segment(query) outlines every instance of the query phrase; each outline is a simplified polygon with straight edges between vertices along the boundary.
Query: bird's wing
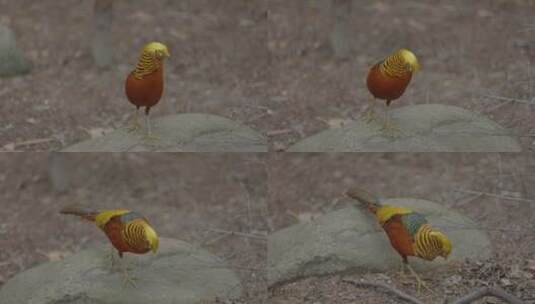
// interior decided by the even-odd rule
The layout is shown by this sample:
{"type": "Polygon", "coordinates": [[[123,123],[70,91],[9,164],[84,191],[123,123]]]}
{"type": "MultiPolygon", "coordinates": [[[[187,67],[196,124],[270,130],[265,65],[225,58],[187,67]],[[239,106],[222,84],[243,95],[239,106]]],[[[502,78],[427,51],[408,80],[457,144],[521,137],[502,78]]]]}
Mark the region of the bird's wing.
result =
{"type": "Polygon", "coordinates": [[[116,216],[120,216],[124,214],[129,213],[130,211],[126,209],[111,209],[109,210],[101,210],[99,214],[95,216],[95,222],[98,227],[103,228],[108,221],[112,218],[116,216]]]}
{"type": "Polygon", "coordinates": [[[403,215],[413,213],[413,211],[407,208],[389,205],[384,205],[377,209],[376,214],[378,220],[381,224],[382,225],[395,215],[403,215]]]}
{"type": "Polygon", "coordinates": [[[428,224],[427,220],[424,215],[421,214],[416,212],[410,212],[412,213],[405,214],[401,216],[401,219],[403,224],[411,236],[414,238],[421,227],[423,225],[428,224]]]}

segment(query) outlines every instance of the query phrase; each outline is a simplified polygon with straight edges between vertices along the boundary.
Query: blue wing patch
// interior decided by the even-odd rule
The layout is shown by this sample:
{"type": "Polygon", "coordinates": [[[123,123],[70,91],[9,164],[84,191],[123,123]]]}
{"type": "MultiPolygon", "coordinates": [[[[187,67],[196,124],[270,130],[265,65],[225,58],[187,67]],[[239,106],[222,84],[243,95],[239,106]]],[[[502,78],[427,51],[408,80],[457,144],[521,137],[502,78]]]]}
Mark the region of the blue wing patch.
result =
{"type": "Polygon", "coordinates": [[[406,214],[401,216],[401,218],[402,222],[412,236],[414,236],[418,230],[422,225],[427,224],[427,221],[425,217],[421,214],[416,212],[411,212],[413,213],[406,214]]]}
{"type": "Polygon", "coordinates": [[[140,214],[136,212],[130,212],[120,215],[120,220],[124,223],[126,223],[133,220],[138,219],[144,219],[144,217],[140,214]]]}

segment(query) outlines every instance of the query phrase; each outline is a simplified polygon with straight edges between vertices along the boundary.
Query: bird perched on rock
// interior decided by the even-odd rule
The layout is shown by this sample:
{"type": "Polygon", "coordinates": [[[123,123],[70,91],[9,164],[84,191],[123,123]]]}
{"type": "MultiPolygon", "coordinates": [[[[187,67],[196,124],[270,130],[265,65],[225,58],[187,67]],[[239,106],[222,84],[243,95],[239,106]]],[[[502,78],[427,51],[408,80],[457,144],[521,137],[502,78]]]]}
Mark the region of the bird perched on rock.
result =
{"type": "MultiPolygon", "coordinates": [[[[395,127],[391,124],[388,109],[391,102],[401,97],[411,80],[413,74],[420,70],[420,66],[416,57],[410,50],[402,48],[371,67],[368,73],[367,80],[367,85],[368,89],[375,99],[381,99],[386,101],[385,119],[383,129],[391,135],[394,135],[395,127]]],[[[370,100],[370,108],[367,115],[367,121],[369,122],[374,119],[374,108],[375,100],[370,100]]]]}
{"type": "Polygon", "coordinates": [[[402,267],[407,266],[416,279],[418,284],[418,293],[421,285],[430,290],[413,269],[408,262],[408,256],[412,256],[431,261],[440,256],[446,259],[450,255],[452,248],[452,244],[445,234],[431,227],[424,215],[413,211],[408,208],[388,205],[381,205],[378,198],[371,194],[363,190],[354,188],[346,192],[346,195],[357,200],[365,206],[370,212],[374,214],[387,235],[393,248],[401,255],[403,263],[402,267]]]}
{"type": "Polygon", "coordinates": [[[159,102],[163,93],[164,84],[163,69],[163,59],[170,56],[167,46],[159,42],[152,42],[145,45],[141,52],[141,54],[135,69],[128,76],[126,80],[125,87],[126,96],[130,102],[136,106],[136,111],[132,130],[139,130],[138,113],[140,107],[145,107],[145,116],[147,131],[147,136],[152,137],[149,116],[150,109],[159,102]]]}
{"type": "MultiPolygon", "coordinates": [[[[122,258],[124,252],[128,252],[138,254],[143,254],[151,251],[156,252],[159,245],[159,239],[157,234],[146,218],[138,213],[124,209],[96,210],[91,209],[81,206],[76,205],[63,208],[59,213],[66,214],[75,215],[95,223],[106,235],[118,253],[119,257],[122,258]]],[[[124,280],[134,284],[134,280],[128,276],[127,267],[123,267],[124,280]]],[[[113,265],[113,251],[112,253],[112,267],[113,265]]]]}

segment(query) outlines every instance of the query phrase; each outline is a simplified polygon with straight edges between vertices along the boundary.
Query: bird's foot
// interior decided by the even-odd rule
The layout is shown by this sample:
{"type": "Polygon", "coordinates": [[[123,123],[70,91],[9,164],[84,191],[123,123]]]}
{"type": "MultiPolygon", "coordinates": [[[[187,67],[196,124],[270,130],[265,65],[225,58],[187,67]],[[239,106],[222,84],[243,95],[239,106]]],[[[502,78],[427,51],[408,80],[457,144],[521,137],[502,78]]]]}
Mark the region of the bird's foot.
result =
{"type": "Polygon", "coordinates": [[[373,108],[371,108],[367,110],[364,116],[364,121],[368,124],[369,124],[377,120],[377,117],[375,112],[373,108]]]}
{"type": "Polygon", "coordinates": [[[415,278],[417,282],[417,294],[420,295],[421,293],[421,288],[422,286],[427,290],[433,294],[436,295],[436,293],[431,289],[428,286],[419,276],[410,265],[406,265],[409,267],[407,267],[415,278]]]}
{"type": "Polygon", "coordinates": [[[125,270],[123,273],[123,286],[125,286],[129,285],[134,288],[137,287],[136,280],[138,279],[128,274],[129,273],[125,270]]]}
{"type": "Polygon", "coordinates": [[[141,125],[137,119],[133,121],[130,126],[127,127],[127,131],[130,133],[136,133],[140,131],[141,129],[141,125]]]}
{"type": "Polygon", "coordinates": [[[106,256],[109,261],[110,265],[110,269],[112,272],[114,268],[116,263],[115,255],[115,251],[113,247],[111,247],[111,249],[106,256]]]}
{"type": "Polygon", "coordinates": [[[385,137],[387,137],[393,139],[399,138],[405,134],[400,128],[388,120],[387,123],[386,121],[381,129],[381,131],[385,137]]]}
{"type": "Polygon", "coordinates": [[[123,286],[130,285],[133,287],[137,287],[136,284],[137,277],[136,279],[135,277],[130,275],[129,272],[129,271],[133,269],[124,261],[123,265],[122,266],[123,284],[123,286]]]}
{"type": "Polygon", "coordinates": [[[152,142],[156,142],[160,141],[160,137],[151,133],[148,133],[144,135],[143,139],[146,141],[152,142]]]}

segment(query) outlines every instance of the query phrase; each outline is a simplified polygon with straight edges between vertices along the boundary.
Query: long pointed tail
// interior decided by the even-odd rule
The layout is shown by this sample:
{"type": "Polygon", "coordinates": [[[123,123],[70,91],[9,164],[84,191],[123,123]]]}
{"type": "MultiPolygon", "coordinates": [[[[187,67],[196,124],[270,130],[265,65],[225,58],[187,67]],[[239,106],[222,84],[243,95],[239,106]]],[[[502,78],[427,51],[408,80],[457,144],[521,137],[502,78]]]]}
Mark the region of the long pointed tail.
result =
{"type": "Polygon", "coordinates": [[[99,211],[97,210],[92,209],[86,206],[78,205],[70,205],[61,209],[60,212],[62,214],[76,215],[90,221],[95,221],[95,217],[99,214],[99,211]]]}
{"type": "Polygon", "coordinates": [[[354,199],[365,205],[368,209],[371,212],[375,214],[378,208],[381,206],[379,202],[379,198],[376,196],[362,189],[356,188],[352,188],[348,190],[347,190],[345,194],[349,197],[354,199]]]}

